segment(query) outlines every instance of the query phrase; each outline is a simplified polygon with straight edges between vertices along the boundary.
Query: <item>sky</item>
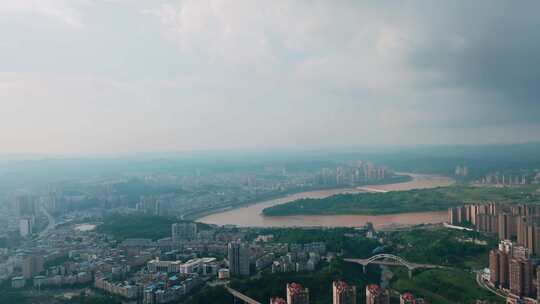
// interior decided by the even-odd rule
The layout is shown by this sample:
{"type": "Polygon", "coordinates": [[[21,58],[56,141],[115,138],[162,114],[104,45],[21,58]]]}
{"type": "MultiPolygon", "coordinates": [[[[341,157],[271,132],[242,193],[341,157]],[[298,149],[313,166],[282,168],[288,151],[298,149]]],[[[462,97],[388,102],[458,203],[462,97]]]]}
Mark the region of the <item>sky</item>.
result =
{"type": "Polygon", "coordinates": [[[540,141],[540,1],[444,1],[192,0],[170,1],[152,0],[0,0],[0,154],[32,153],[47,154],[93,154],[215,150],[308,149],[362,146],[514,143],[540,141]]]}

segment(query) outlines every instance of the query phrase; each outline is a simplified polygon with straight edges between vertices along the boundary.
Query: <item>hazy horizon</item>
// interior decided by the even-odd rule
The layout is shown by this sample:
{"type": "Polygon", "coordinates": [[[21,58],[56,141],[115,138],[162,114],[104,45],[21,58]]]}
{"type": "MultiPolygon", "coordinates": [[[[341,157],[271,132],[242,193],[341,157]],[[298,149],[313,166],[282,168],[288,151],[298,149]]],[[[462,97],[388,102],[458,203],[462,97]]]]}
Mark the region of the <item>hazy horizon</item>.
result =
{"type": "Polygon", "coordinates": [[[341,149],[360,147],[386,147],[522,143],[540,141],[540,19],[536,15],[540,2],[525,1],[518,4],[504,1],[400,2],[254,1],[198,0],[173,1],[81,0],[36,0],[18,1],[0,0],[0,130],[0,155],[120,155],[209,151],[253,151],[341,149]]]}

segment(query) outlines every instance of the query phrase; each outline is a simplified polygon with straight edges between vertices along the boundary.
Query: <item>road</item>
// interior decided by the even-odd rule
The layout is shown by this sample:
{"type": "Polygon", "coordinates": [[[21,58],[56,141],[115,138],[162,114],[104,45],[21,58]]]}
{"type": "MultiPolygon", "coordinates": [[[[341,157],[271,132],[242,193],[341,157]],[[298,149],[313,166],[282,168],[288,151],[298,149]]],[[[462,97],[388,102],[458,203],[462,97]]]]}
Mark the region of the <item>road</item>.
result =
{"type": "Polygon", "coordinates": [[[47,235],[50,231],[54,229],[56,224],[54,217],[46,210],[43,205],[40,205],[40,210],[44,213],[48,220],[48,224],[46,228],[42,231],[39,234],[39,238],[41,238],[47,235]]]}
{"type": "Polygon", "coordinates": [[[225,287],[227,291],[235,297],[249,304],[261,304],[261,303],[235,290],[227,286],[228,287],[225,287]]]}
{"type": "Polygon", "coordinates": [[[502,298],[506,300],[507,296],[498,290],[493,288],[484,282],[484,281],[480,272],[477,272],[476,275],[476,281],[479,286],[502,298]]]}

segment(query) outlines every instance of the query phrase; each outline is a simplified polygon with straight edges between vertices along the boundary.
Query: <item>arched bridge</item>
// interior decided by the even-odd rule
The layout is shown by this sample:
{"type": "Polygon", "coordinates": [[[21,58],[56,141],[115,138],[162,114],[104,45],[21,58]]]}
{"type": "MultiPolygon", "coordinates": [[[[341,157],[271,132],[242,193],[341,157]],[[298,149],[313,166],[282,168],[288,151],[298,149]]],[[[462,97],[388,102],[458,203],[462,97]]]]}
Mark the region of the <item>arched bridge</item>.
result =
{"type": "Polygon", "coordinates": [[[393,266],[404,266],[408,268],[409,273],[409,277],[411,277],[414,270],[423,268],[428,269],[439,268],[443,268],[443,266],[428,264],[413,263],[406,260],[398,256],[393,255],[389,254],[378,254],[367,259],[343,259],[347,262],[361,264],[363,267],[364,274],[367,270],[367,265],[371,264],[375,264],[393,266]]]}

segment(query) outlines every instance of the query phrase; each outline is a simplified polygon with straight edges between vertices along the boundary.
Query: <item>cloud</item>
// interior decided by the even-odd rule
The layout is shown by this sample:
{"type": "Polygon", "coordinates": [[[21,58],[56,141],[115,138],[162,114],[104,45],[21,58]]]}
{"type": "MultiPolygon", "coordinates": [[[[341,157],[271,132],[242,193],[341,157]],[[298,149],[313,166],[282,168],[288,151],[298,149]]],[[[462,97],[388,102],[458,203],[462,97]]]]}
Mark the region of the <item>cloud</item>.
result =
{"type": "Polygon", "coordinates": [[[84,25],[81,13],[78,8],[83,5],[87,5],[91,2],[84,0],[28,0],[20,1],[4,0],[0,2],[0,15],[38,16],[59,22],[73,29],[81,29],[84,25]]]}
{"type": "Polygon", "coordinates": [[[0,16],[18,16],[1,20],[5,37],[0,47],[7,56],[1,63],[0,96],[9,111],[2,127],[25,138],[26,148],[45,134],[55,134],[55,142],[77,143],[76,131],[89,140],[82,149],[188,149],[226,147],[244,148],[280,146],[321,146],[392,143],[487,142],[540,139],[536,131],[540,125],[539,89],[540,19],[534,15],[540,5],[533,1],[517,4],[500,1],[455,1],[444,3],[377,1],[284,1],[212,0],[150,1],[124,0],[82,1],[15,1],[0,7],[0,16]],[[44,19],[73,28],[84,28],[84,32],[36,30],[44,19]]]}

